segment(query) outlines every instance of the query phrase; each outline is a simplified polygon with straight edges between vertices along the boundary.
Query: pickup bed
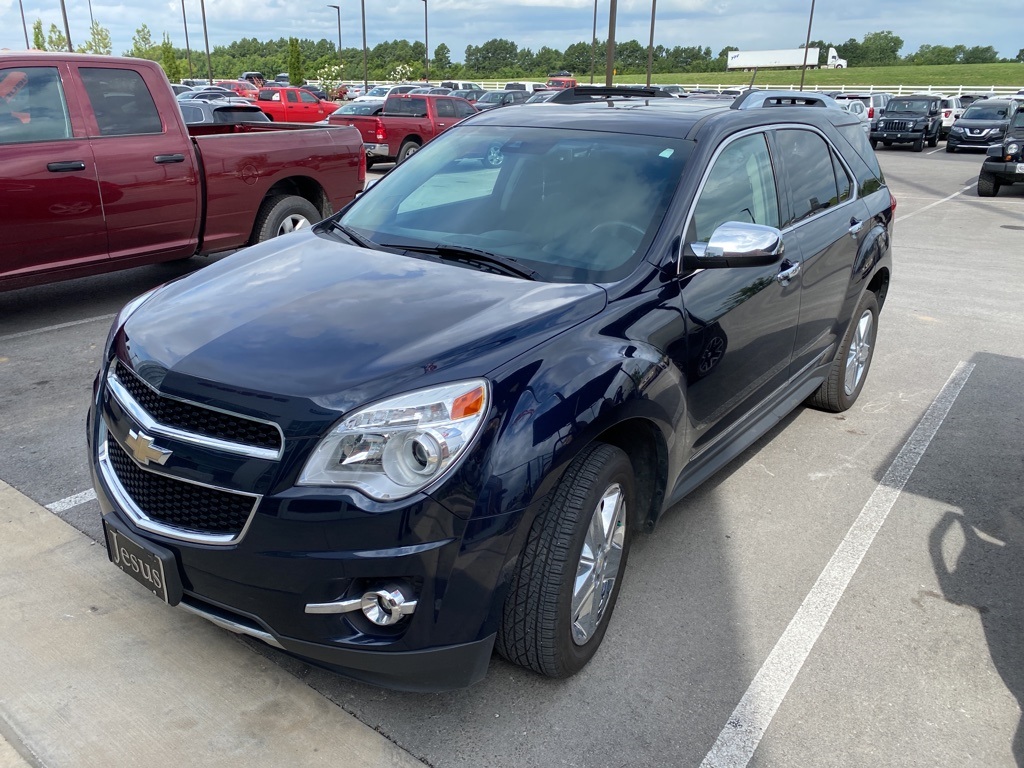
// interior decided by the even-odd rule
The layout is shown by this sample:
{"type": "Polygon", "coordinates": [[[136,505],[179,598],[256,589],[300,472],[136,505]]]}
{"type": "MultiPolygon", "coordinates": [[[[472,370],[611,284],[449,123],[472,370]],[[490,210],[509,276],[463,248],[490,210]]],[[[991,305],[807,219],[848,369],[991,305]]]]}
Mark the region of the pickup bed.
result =
{"type": "Polygon", "coordinates": [[[463,119],[477,113],[477,109],[467,100],[455,97],[423,94],[397,94],[387,97],[382,113],[378,116],[334,113],[328,119],[328,125],[356,127],[362,135],[368,167],[375,162],[395,161],[400,163],[429,141],[463,119]]]}
{"type": "Polygon", "coordinates": [[[365,167],[358,133],[350,129],[271,123],[250,123],[187,127],[161,68],[144,59],[36,52],[0,54],[0,243],[0,291],[20,287],[242,247],[317,221],[350,202],[365,184],[365,167]]]}

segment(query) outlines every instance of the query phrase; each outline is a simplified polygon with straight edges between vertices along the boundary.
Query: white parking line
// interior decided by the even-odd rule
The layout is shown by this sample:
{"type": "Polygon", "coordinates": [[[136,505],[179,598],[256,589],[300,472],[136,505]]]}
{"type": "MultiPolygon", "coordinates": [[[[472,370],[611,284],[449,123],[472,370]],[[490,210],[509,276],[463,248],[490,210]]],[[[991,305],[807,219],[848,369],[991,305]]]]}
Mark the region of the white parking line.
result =
{"type": "Polygon", "coordinates": [[[944,146],[943,148],[937,148],[930,151],[925,154],[929,155],[934,154],[936,153],[945,151],[945,150],[944,146]]]}
{"type": "Polygon", "coordinates": [[[109,315],[98,316],[36,329],[0,336],[0,341],[4,341],[62,329],[84,324],[105,320],[110,320],[114,318],[115,314],[107,314],[109,315]]]}
{"type": "Polygon", "coordinates": [[[88,490],[46,505],[46,509],[52,512],[57,513],[62,512],[93,500],[97,497],[94,489],[88,490]]]}
{"type": "Polygon", "coordinates": [[[919,209],[903,215],[896,218],[896,223],[946,202],[953,199],[976,186],[977,182],[975,181],[953,194],[934,202],[919,209]]]}
{"type": "Polygon", "coordinates": [[[742,768],[748,764],[765,732],[880,528],[965,384],[975,365],[960,362],[892,463],[766,660],[731,715],[712,748],[701,763],[701,768],[742,768]]]}

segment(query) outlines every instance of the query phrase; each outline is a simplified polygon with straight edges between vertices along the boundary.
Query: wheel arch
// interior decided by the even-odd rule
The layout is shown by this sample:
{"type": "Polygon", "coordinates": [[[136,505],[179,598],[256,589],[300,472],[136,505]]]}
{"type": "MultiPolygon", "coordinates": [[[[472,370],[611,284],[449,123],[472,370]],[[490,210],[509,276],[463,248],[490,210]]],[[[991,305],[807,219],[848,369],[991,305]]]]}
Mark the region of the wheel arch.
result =
{"type": "Polygon", "coordinates": [[[272,197],[283,195],[292,195],[304,198],[316,207],[325,218],[332,213],[332,207],[328,195],[319,181],[308,176],[300,176],[296,175],[277,179],[265,193],[261,204],[272,197]]]}

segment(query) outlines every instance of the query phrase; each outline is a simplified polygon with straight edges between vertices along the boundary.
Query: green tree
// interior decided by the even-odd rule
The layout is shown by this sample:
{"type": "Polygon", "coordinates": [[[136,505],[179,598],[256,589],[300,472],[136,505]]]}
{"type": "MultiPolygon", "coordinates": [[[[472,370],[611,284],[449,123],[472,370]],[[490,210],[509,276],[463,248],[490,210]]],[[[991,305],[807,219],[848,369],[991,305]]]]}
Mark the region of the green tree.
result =
{"type": "Polygon", "coordinates": [[[562,58],[562,63],[565,69],[574,73],[581,80],[585,72],[589,76],[592,58],[591,42],[581,42],[572,43],[565,51],[562,58]]]}
{"type": "Polygon", "coordinates": [[[288,45],[288,65],[289,79],[292,84],[297,86],[305,83],[304,58],[297,38],[289,38],[288,45]]]}
{"type": "Polygon", "coordinates": [[[615,67],[620,75],[625,72],[634,73],[646,72],[647,52],[646,46],[642,46],[637,40],[630,40],[616,44],[615,53],[615,67]]]}
{"type": "Polygon", "coordinates": [[[1017,55],[1013,61],[1020,62],[1024,62],[1024,48],[1023,48],[1018,51],[1017,55]]]}
{"type": "Polygon", "coordinates": [[[479,46],[467,46],[466,50],[465,67],[468,73],[475,77],[485,78],[496,77],[504,70],[509,71],[515,71],[517,63],[518,51],[518,45],[510,40],[500,39],[492,39],[479,46]]]}
{"type": "Polygon", "coordinates": [[[903,48],[904,40],[890,31],[867,33],[861,41],[862,59],[857,65],[864,66],[891,66],[899,63],[899,51],[903,48]]]}
{"type": "Polygon", "coordinates": [[[997,63],[999,59],[997,51],[991,46],[975,46],[965,50],[961,59],[962,63],[967,64],[974,64],[997,63]]]}
{"type": "MultiPolygon", "coordinates": [[[[33,48],[44,51],[47,49],[46,39],[43,32],[42,23],[42,19],[36,19],[33,24],[32,30],[33,48]]],[[[1022,54],[1024,54],[1024,49],[1022,49],[1022,54]]]]}
{"type": "Polygon", "coordinates": [[[545,77],[550,73],[559,71],[564,67],[563,54],[557,50],[543,45],[537,52],[534,57],[534,71],[540,75],[545,77]]]}
{"type": "Polygon", "coordinates": [[[153,42],[151,33],[147,25],[144,22],[136,31],[132,39],[132,47],[124,54],[128,56],[155,60],[159,54],[158,48],[153,42]]]}
{"type": "Polygon", "coordinates": [[[440,76],[444,76],[452,66],[450,49],[446,44],[442,43],[435,48],[433,59],[433,66],[437,71],[440,76]]]}
{"type": "Polygon", "coordinates": [[[55,24],[51,24],[47,34],[45,50],[52,51],[68,51],[68,42],[63,32],[61,32],[55,24]]]}
{"type": "Polygon", "coordinates": [[[184,76],[182,62],[177,58],[177,54],[171,41],[168,34],[164,33],[162,42],[160,46],[160,64],[171,83],[178,82],[184,76]]]}
{"type": "Polygon", "coordinates": [[[112,41],[109,30],[96,22],[92,22],[90,29],[90,36],[85,43],[78,47],[78,52],[105,55],[111,55],[113,51],[112,41]]]}

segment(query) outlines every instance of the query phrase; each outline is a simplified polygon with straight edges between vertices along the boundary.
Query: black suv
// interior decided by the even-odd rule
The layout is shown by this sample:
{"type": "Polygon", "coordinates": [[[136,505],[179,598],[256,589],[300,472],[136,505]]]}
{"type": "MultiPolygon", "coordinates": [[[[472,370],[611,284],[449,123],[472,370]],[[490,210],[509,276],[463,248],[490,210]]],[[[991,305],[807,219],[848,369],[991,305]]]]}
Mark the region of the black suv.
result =
{"type": "Polygon", "coordinates": [[[911,143],[915,152],[922,151],[926,142],[930,148],[937,146],[942,131],[942,120],[939,97],[928,95],[895,96],[889,100],[877,121],[872,126],[870,133],[870,141],[872,148],[876,148],[879,141],[885,146],[902,143],[911,143]]]}
{"type": "Polygon", "coordinates": [[[979,176],[977,190],[979,196],[986,197],[995,196],[1003,184],[1024,183],[1024,109],[1018,109],[1011,119],[1001,144],[989,148],[979,176]]]}
{"type": "Polygon", "coordinates": [[[833,413],[851,407],[863,389],[890,280],[893,201],[858,118],[812,97],[752,93],[736,102],[649,97],[630,90],[601,102],[494,110],[460,121],[326,222],[242,251],[137,298],[120,312],[106,341],[88,422],[91,462],[110,559],[161,599],[352,677],[398,688],[440,689],[468,685],[485,675],[492,652],[546,675],[562,678],[581,669],[597,650],[610,623],[633,538],[804,402],[833,413]],[[481,160],[493,146],[504,158],[496,168],[481,160]]]}

